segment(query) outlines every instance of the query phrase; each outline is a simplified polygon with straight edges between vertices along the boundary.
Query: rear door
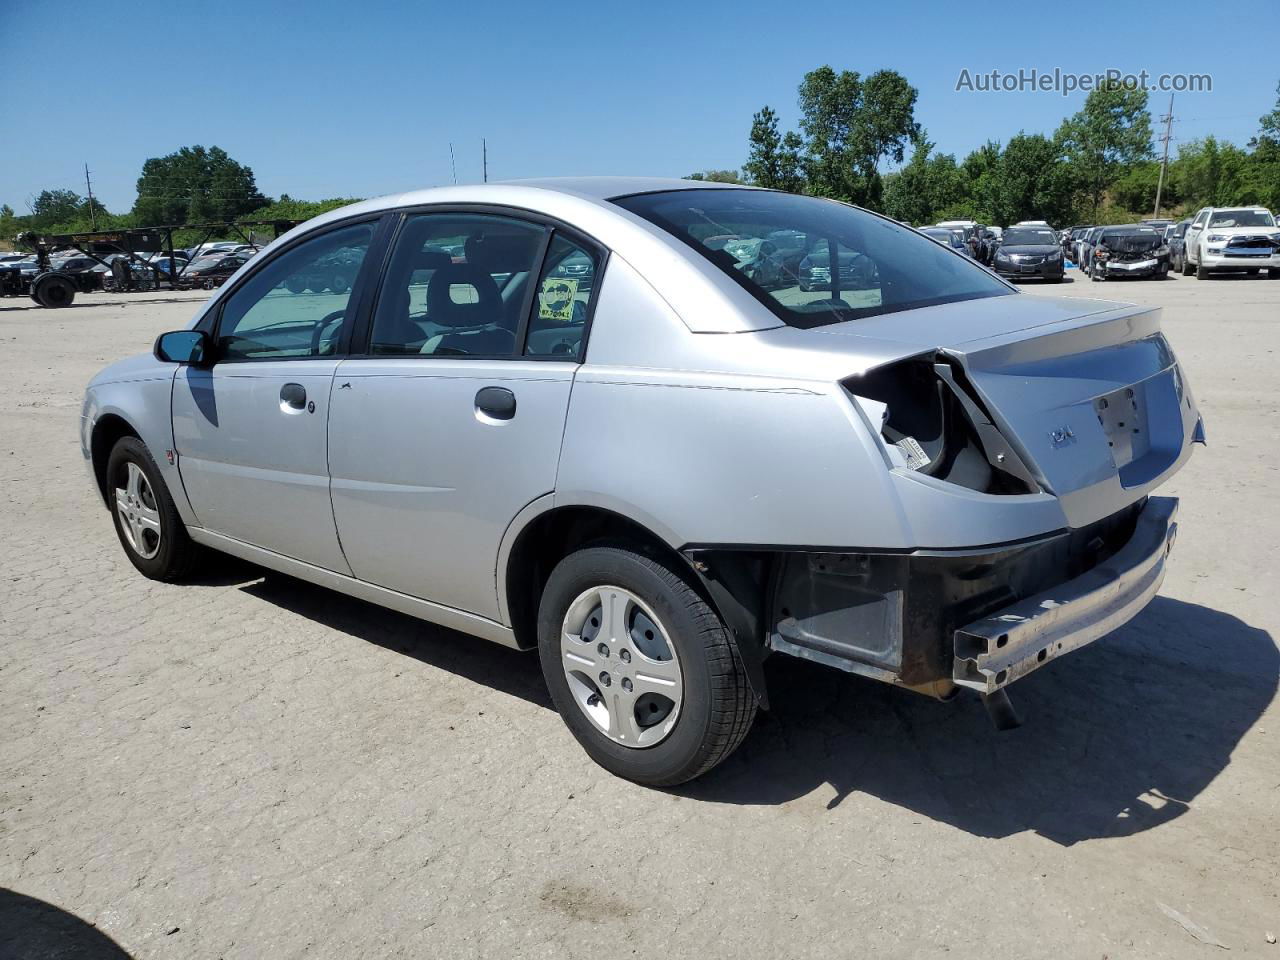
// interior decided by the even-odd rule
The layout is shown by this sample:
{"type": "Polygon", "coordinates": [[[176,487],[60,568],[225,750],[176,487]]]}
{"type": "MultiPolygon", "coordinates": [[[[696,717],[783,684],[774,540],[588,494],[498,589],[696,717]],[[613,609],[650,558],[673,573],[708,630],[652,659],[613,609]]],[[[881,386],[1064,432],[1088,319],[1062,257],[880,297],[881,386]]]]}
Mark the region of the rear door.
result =
{"type": "Polygon", "coordinates": [[[213,334],[216,362],[209,368],[182,367],[175,381],[172,404],[175,444],[183,483],[200,525],[214,532],[331,570],[349,573],[336,535],[329,495],[327,432],[332,377],[349,336],[360,287],[339,293],[292,292],[290,280],[313,272],[316,264],[338,251],[364,262],[375,232],[376,221],[338,226],[289,247],[246,278],[222,301],[213,334]]]}
{"type": "Polygon", "coordinates": [[[496,562],[501,538],[514,516],[531,501],[553,491],[570,391],[581,353],[590,304],[603,259],[593,246],[528,220],[485,213],[443,211],[408,215],[395,242],[368,333],[366,355],[343,360],[336,373],[329,427],[333,511],[345,553],[357,578],[495,620],[498,616],[496,562]],[[590,270],[580,270],[582,255],[590,259],[590,270]]]}

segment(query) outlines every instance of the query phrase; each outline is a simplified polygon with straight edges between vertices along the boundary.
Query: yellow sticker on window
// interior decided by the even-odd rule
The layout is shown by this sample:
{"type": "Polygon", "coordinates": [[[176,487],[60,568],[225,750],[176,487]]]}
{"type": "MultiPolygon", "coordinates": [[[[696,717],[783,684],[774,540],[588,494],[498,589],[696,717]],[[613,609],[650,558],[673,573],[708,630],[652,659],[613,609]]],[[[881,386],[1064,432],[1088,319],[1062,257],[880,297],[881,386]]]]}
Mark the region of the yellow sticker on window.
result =
{"type": "Polygon", "coordinates": [[[573,321],[573,309],[578,290],[578,280],[574,279],[548,278],[543,280],[539,294],[539,315],[541,319],[558,321],[567,323],[573,321]]]}

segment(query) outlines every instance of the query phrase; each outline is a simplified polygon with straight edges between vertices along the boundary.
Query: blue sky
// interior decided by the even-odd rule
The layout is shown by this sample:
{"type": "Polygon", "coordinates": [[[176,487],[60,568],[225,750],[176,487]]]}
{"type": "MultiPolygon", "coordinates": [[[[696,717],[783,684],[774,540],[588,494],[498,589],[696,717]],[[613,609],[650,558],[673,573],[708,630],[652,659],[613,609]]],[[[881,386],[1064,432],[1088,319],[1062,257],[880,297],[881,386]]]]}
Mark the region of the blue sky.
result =
{"type": "MultiPolygon", "coordinates": [[[[1280,40],[1268,2],[1226,7],[1178,2],[1113,3],[1119,15],[1102,21],[1083,15],[1097,4],[1019,3],[1035,15],[1016,23],[1001,21],[1007,5],[948,2],[737,3],[393,3],[371,0],[170,4],[0,1],[0,200],[25,213],[27,199],[44,187],[83,190],[83,162],[94,172],[95,191],[112,211],[129,209],[143,160],[189,144],[219,145],[253,168],[264,193],[305,198],[375,195],[451,181],[449,142],[454,144],[459,182],[481,179],[481,137],[488,139],[491,179],[541,175],[618,173],[680,176],[699,169],[741,166],[752,112],[771,104],[788,126],[796,122],[795,90],[804,72],[822,64],[869,73],[883,67],[899,70],[920,92],[916,115],[941,150],[961,155],[989,138],[1004,141],[1020,130],[1048,132],[1083,103],[1084,94],[955,92],[960,70],[1062,69],[1082,73],[1108,69],[1210,73],[1214,92],[1177,95],[1175,143],[1212,134],[1244,144],[1276,101],[1280,40]]],[[[1163,112],[1168,96],[1156,96],[1152,115],[1163,112]]]]}

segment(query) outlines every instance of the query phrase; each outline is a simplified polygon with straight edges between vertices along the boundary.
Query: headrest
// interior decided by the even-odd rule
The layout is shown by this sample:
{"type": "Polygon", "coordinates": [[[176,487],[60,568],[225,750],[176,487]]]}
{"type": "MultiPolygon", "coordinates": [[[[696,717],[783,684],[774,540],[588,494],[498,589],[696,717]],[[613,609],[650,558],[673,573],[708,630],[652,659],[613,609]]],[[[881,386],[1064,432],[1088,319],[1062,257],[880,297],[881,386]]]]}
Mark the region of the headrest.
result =
{"type": "Polygon", "coordinates": [[[452,261],[448,254],[440,251],[422,250],[413,254],[409,259],[410,272],[421,270],[435,270],[451,265],[452,261]]]}
{"type": "Polygon", "coordinates": [[[482,267],[490,273],[513,273],[531,270],[541,237],[540,233],[522,232],[518,234],[494,234],[469,237],[465,244],[466,262],[482,267]]]}
{"type": "Polygon", "coordinates": [[[499,321],[502,317],[502,299],[496,283],[487,270],[472,263],[457,264],[451,263],[436,269],[427,287],[427,316],[432,322],[447,326],[476,326],[499,321]],[[455,285],[470,285],[476,292],[476,302],[459,303],[453,300],[451,288],[455,285]]]}

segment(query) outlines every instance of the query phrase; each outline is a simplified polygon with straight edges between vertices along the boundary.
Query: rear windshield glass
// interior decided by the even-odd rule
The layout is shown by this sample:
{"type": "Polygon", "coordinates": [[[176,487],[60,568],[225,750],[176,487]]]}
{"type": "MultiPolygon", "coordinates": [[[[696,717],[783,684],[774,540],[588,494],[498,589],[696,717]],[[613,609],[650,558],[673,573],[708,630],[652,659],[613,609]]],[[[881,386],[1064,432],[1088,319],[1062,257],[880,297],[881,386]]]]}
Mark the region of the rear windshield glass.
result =
{"type": "Polygon", "coordinates": [[[1053,245],[1057,242],[1051,230],[1040,228],[1011,228],[1004,233],[1003,240],[1004,244],[1009,246],[1022,245],[1053,245]]]}
{"type": "Polygon", "coordinates": [[[664,229],[699,252],[766,304],[781,319],[792,326],[809,327],[933,305],[1014,293],[1011,288],[966,257],[960,256],[913,230],[854,207],[832,201],[765,191],[722,189],[693,189],[621,197],[614,202],[664,229]]]}

